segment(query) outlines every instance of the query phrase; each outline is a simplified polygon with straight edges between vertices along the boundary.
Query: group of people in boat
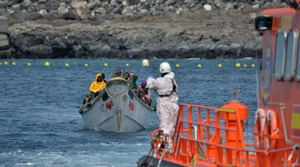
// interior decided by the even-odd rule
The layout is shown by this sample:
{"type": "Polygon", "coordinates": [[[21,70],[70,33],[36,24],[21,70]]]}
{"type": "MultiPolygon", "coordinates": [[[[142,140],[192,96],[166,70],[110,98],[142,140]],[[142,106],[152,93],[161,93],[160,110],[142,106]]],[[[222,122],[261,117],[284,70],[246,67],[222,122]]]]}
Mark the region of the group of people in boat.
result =
{"type": "Polygon", "coordinates": [[[112,77],[122,77],[126,80],[129,87],[134,93],[136,93],[139,98],[146,104],[150,106],[152,105],[152,102],[150,92],[147,86],[146,81],[147,80],[143,80],[140,86],[138,87],[136,83],[136,81],[138,77],[134,74],[132,73],[128,70],[124,72],[124,75],[122,72],[120,68],[118,67],[112,77]]]}
{"type": "MultiPolygon", "coordinates": [[[[138,77],[134,74],[132,73],[128,70],[123,73],[120,68],[119,66],[116,70],[116,71],[112,76],[112,78],[119,77],[120,77],[126,80],[129,87],[144,103],[150,106],[152,105],[151,95],[146,83],[146,80],[143,80],[140,86],[138,87],[136,83],[136,81],[138,77]]],[[[105,89],[106,83],[107,82],[105,79],[105,74],[102,73],[101,75],[100,73],[96,75],[96,80],[93,82],[92,83],[89,88],[90,92],[91,93],[87,94],[83,102],[83,106],[87,106],[91,100],[99,94],[99,92],[105,89]]]]}
{"type": "MultiPolygon", "coordinates": [[[[124,74],[118,66],[115,73],[113,74],[112,78],[117,77],[123,77],[127,81],[128,85],[132,91],[136,93],[138,97],[148,105],[152,105],[152,101],[150,95],[150,91],[148,90],[153,90],[157,92],[158,96],[157,97],[157,107],[156,107],[160,125],[160,129],[167,137],[172,135],[172,130],[175,125],[178,112],[179,108],[178,103],[178,87],[175,80],[175,75],[172,71],[170,64],[166,62],[160,64],[159,69],[161,76],[155,79],[151,77],[146,80],[143,80],[138,88],[136,84],[137,76],[129,71],[125,71],[124,74]]],[[[84,105],[88,104],[90,99],[97,96],[101,90],[105,89],[106,83],[104,74],[97,74],[96,79],[90,86],[90,93],[84,101],[84,105]]],[[[168,141],[167,144],[171,142],[168,141]]],[[[170,140],[168,137],[167,140],[170,140]]]]}

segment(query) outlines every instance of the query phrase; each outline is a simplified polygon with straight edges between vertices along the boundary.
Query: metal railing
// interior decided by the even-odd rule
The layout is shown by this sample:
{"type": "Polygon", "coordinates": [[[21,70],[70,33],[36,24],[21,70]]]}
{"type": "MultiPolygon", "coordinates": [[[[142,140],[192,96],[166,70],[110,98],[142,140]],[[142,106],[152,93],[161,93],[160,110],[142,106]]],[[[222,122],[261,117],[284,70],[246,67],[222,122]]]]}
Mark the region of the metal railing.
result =
{"type": "MultiPolygon", "coordinates": [[[[212,107],[203,106],[199,105],[181,104],[180,107],[174,133],[172,137],[172,149],[169,154],[163,156],[164,160],[180,164],[186,166],[194,166],[198,164],[210,166],[243,166],[247,167],[252,166],[261,166],[270,167],[271,161],[275,154],[279,154],[283,157],[282,161],[286,162],[291,151],[293,147],[289,147],[278,149],[274,149],[268,150],[255,148],[254,143],[245,143],[244,140],[243,123],[240,119],[239,115],[233,110],[219,109],[212,107]],[[234,114],[236,120],[232,121],[224,118],[228,118],[230,114],[234,114]],[[265,160],[265,162],[262,166],[257,159],[261,158],[265,160]]],[[[158,139],[153,151],[156,158],[160,158],[161,154],[159,146],[161,139],[158,139]]],[[[154,131],[152,135],[153,137],[157,136],[158,131],[154,131]]]]}

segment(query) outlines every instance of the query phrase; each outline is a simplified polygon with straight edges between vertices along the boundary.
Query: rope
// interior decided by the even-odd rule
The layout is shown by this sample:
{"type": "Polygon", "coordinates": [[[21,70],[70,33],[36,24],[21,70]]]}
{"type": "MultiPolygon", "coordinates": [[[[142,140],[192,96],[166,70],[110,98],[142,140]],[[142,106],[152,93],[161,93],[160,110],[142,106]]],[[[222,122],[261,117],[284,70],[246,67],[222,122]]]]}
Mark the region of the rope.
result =
{"type": "MultiPolygon", "coordinates": [[[[293,148],[293,149],[289,156],[287,161],[285,162],[284,167],[288,167],[288,165],[292,158],[294,153],[298,148],[298,145],[294,145],[293,148]]],[[[298,158],[296,162],[296,164],[295,162],[292,166],[299,164],[298,163],[298,158]]],[[[297,157],[299,158],[299,153],[297,153],[297,157]]]]}
{"type": "Polygon", "coordinates": [[[293,165],[292,163],[292,167],[299,165],[299,155],[300,155],[298,151],[296,161],[293,165]]]}
{"type": "MultiPolygon", "coordinates": [[[[153,140],[156,141],[157,137],[154,139],[152,139],[151,146],[150,150],[144,163],[147,163],[147,162],[149,158],[154,150],[154,146],[152,144],[153,140]]],[[[153,161],[152,159],[149,163],[150,164],[147,164],[147,167],[151,167],[153,161]]]]}
{"type": "MultiPolygon", "coordinates": [[[[148,159],[152,153],[153,152],[154,154],[154,145],[157,141],[158,135],[159,137],[161,132],[160,131],[154,139],[152,139],[151,143],[151,147],[147,157],[145,161],[145,164],[148,160],[148,159]]],[[[153,161],[153,159],[152,159],[147,166],[148,167],[152,165],[153,161]]]]}
{"type": "Polygon", "coordinates": [[[166,153],[167,149],[167,147],[165,147],[163,151],[162,155],[159,160],[157,167],[160,167],[160,165],[162,161],[162,160],[164,157],[166,153]]]}

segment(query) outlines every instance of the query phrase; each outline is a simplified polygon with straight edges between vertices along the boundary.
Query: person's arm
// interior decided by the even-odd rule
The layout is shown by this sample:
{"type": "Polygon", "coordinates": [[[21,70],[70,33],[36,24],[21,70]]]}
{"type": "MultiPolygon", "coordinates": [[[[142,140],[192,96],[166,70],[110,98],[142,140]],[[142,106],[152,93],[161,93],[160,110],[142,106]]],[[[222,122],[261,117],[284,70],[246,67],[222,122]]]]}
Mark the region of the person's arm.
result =
{"type": "Polygon", "coordinates": [[[136,81],[138,77],[139,76],[137,76],[133,74],[132,78],[133,76],[132,81],[133,79],[132,83],[133,81],[133,88],[136,88],[137,90],[138,87],[136,83],[136,81]]]}
{"type": "Polygon", "coordinates": [[[149,88],[148,85],[145,89],[145,93],[150,96],[151,96],[151,93],[149,88]]]}
{"type": "Polygon", "coordinates": [[[152,78],[148,78],[147,81],[147,85],[149,89],[157,89],[158,85],[158,83],[157,79],[152,78]]]}
{"type": "Polygon", "coordinates": [[[95,82],[94,82],[90,85],[89,89],[91,92],[96,93],[98,91],[96,90],[95,89],[95,82]]]}
{"type": "Polygon", "coordinates": [[[139,89],[137,92],[137,95],[140,99],[141,97],[141,93],[139,89]]]}
{"type": "Polygon", "coordinates": [[[105,88],[106,84],[104,81],[102,83],[101,90],[103,90],[105,88]]]}

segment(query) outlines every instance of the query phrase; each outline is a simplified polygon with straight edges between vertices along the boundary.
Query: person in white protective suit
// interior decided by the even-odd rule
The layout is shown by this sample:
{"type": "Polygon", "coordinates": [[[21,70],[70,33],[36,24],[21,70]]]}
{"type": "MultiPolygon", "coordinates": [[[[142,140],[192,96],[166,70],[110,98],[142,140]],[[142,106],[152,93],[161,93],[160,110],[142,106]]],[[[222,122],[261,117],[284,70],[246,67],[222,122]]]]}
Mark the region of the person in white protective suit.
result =
{"type": "Polygon", "coordinates": [[[149,89],[154,90],[158,93],[157,100],[157,112],[159,119],[160,128],[164,133],[166,135],[172,136],[174,125],[175,127],[178,112],[179,108],[178,104],[178,87],[174,78],[175,74],[172,72],[170,64],[166,62],[162,62],[164,63],[161,63],[159,68],[161,75],[162,76],[155,79],[151,78],[147,78],[147,85],[149,89]]]}

